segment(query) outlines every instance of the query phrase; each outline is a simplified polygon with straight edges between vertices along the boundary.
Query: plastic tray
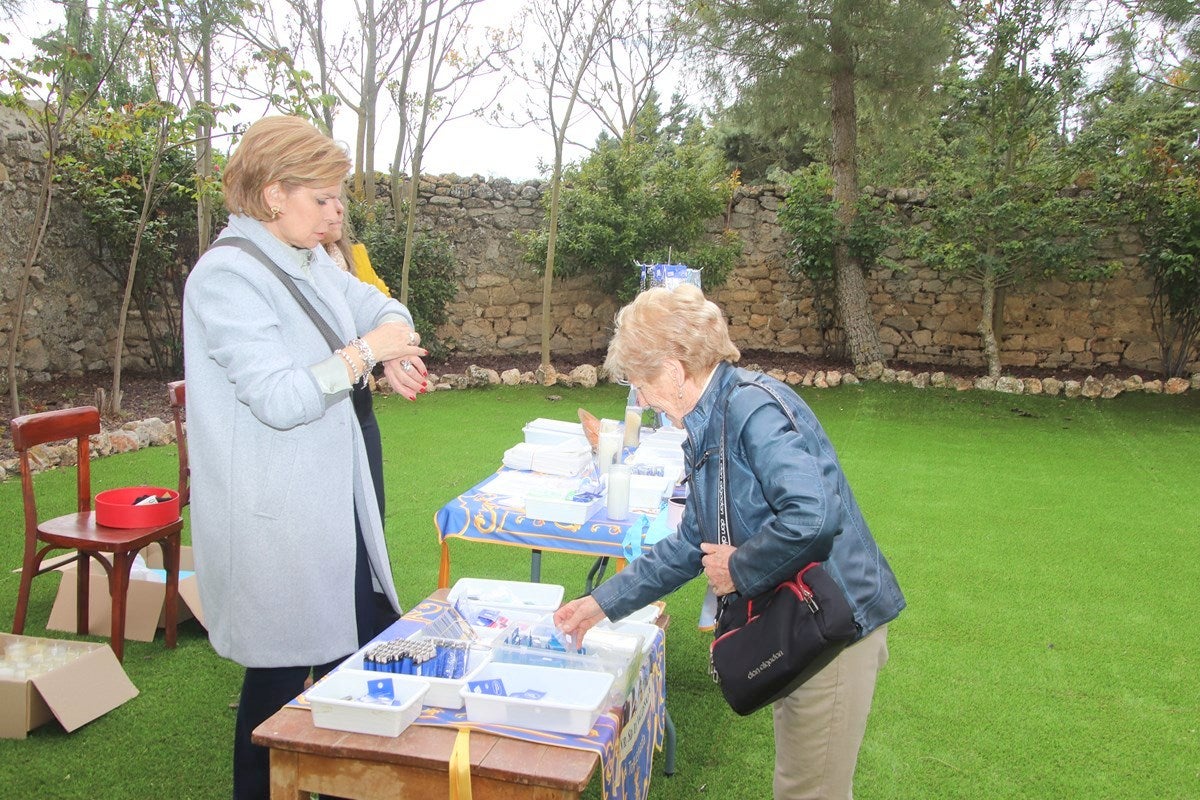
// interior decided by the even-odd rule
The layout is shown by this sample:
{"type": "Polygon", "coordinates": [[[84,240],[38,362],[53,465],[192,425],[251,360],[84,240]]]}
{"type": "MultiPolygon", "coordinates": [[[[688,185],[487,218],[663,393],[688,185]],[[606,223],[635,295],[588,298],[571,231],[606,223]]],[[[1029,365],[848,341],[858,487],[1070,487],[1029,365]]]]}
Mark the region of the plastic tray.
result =
{"type": "Polygon", "coordinates": [[[561,604],[565,589],[562,585],[477,578],[460,578],[452,587],[446,599],[453,605],[464,599],[476,607],[484,607],[546,613],[555,611],[561,604]]]}
{"type": "MultiPolygon", "coordinates": [[[[428,690],[422,701],[424,705],[453,709],[462,709],[463,699],[460,691],[468,681],[475,680],[475,675],[483,669],[492,659],[492,652],[490,648],[482,647],[472,647],[468,652],[468,663],[463,677],[459,679],[450,679],[426,676],[417,678],[428,684],[428,690]]],[[[341,668],[359,670],[376,677],[390,676],[392,674],[363,670],[365,652],[376,644],[372,642],[345,661],[341,668]]],[[[411,676],[400,676],[407,678],[411,676]]]]}
{"type": "Polygon", "coordinates": [[[508,694],[532,690],[546,693],[540,699],[532,699],[473,693],[467,686],[462,689],[467,717],[472,723],[503,724],[539,730],[584,736],[588,734],[600,713],[606,706],[614,678],[610,673],[493,662],[480,672],[476,680],[501,679],[508,694]]]}
{"type": "Polygon", "coordinates": [[[396,675],[343,668],[334,671],[306,691],[305,695],[311,707],[314,725],[322,728],[393,737],[397,736],[419,716],[423,700],[430,686],[426,680],[404,675],[396,675]],[[354,699],[369,694],[369,681],[392,680],[394,697],[392,706],[354,699]]]}
{"type": "Polygon", "coordinates": [[[95,515],[96,523],[101,526],[127,529],[159,526],[171,523],[180,518],[179,496],[177,491],[165,487],[136,486],[101,491],[95,497],[95,515]],[[158,496],[169,495],[170,500],[150,505],[136,506],[132,504],[137,498],[149,494],[158,496]]]}

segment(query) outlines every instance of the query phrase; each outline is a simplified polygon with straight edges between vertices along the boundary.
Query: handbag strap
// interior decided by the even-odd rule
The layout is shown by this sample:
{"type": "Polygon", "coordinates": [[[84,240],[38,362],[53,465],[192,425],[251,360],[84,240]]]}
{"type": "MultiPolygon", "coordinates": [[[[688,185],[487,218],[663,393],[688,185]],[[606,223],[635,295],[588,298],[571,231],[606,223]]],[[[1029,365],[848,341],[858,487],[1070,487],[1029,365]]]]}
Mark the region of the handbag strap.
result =
{"type": "Polygon", "coordinates": [[[336,351],[345,344],[307,298],[303,295],[293,279],[275,263],[252,241],[245,237],[221,237],[212,246],[228,246],[240,249],[255,258],[274,275],[276,276],[310,318],[326,340],[332,351],[336,351]]]}
{"type": "Polygon", "coordinates": [[[778,392],[770,386],[754,380],[738,382],[726,396],[719,447],[718,488],[718,543],[730,546],[727,482],[727,464],[726,451],[727,423],[729,404],[733,391],[742,386],[757,387],[768,393],[780,407],[788,419],[793,429],[798,430],[798,425],[792,412],[778,392]]]}

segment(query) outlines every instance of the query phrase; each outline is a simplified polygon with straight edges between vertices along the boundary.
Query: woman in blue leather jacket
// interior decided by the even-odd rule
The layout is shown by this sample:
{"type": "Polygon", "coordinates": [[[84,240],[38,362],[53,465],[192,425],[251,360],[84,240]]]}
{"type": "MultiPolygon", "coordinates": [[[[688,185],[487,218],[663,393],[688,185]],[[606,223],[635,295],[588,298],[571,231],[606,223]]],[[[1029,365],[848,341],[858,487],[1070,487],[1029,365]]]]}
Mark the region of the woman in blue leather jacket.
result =
{"type": "Polygon", "coordinates": [[[851,798],[854,770],[872,700],[877,673],[887,660],[886,626],[906,605],[897,581],[871,534],[830,442],[811,410],[788,386],[769,377],[734,367],[741,354],[729,337],[723,313],[694,286],[684,284],[673,290],[657,288],[643,293],[619,312],[604,367],[612,378],[636,385],[641,404],[666,414],[674,425],[686,429],[685,458],[691,486],[679,530],[586,596],[563,606],[555,615],[556,624],[577,641],[601,619],[616,620],[673,591],[702,572],[716,595],[759,595],[813,562],[821,561],[846,594],[861,632],[860,638],[813,678],[773,705],[776,756],[774,797],[781,798],[851,798]],[[723,430],[726,436],[730,545],[718,544],[718,453],[723,430]],[[787,403],[791,419],[775,398],[787,403]]]}

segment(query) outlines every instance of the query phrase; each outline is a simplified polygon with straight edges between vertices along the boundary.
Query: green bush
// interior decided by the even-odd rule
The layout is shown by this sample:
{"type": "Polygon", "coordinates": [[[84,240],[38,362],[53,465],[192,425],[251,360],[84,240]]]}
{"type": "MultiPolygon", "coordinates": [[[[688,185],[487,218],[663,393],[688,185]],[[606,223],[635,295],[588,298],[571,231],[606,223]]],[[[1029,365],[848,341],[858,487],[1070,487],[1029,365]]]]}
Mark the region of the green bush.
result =
{"type": "MultiPolygon", "coordinates": [[[[437,328],[448,320],[448,304],[455,297],[458,288],[457,273],[458,267],[451,244],[445,236],[417,233],[414,240],[408,285],[407,305],[413,316],[416,329],[421,336],[422,346],[429,351],[432,361],[444,360],[450,349],[436,335],[437,328]]],[[[401,283],[406,236],[389,221],[387,204],[370,205],[352,202],[348,210],[351,223],[360,241],[366,246],[373,268],[397,297],[401,283]]]]}

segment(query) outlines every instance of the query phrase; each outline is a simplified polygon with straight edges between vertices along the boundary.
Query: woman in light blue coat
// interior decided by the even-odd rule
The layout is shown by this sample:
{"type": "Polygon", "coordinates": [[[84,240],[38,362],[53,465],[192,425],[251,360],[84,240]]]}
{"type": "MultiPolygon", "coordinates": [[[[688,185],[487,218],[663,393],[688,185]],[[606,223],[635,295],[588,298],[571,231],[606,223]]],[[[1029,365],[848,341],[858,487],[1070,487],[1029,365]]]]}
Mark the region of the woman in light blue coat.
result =
{"type": "Polygon", "coordinates": [[[234,747],[234,796],[242,799],[269,796],[268,752],[250,742],[251,730],[302,691],[309,675],[318,678],[376,635],[400,612],[384,537],[379,434],[364,383],[377,362],[394,389],[411,400],[426,390],[426,372],[411,315],[404,306],[334,266],[322,246],[340,217],[342,184],[351,164],[344,150],[302,118],[270,116],[251,125],[227,164],[223,183],[230,224],[192,270],[183,293],[189,454],[192,471],[191,525],[197,575],[212,645],[219,654],[246,667],[238,711],[234,747]],[[288,287],[290,282],[330,331],[324,333],[288,287]]]}

